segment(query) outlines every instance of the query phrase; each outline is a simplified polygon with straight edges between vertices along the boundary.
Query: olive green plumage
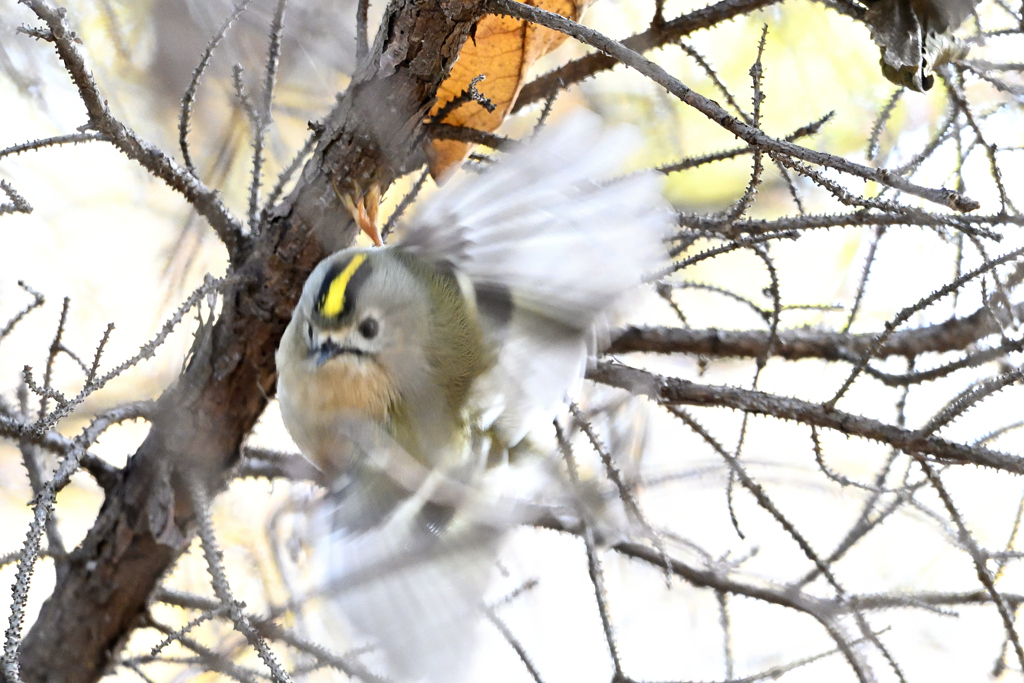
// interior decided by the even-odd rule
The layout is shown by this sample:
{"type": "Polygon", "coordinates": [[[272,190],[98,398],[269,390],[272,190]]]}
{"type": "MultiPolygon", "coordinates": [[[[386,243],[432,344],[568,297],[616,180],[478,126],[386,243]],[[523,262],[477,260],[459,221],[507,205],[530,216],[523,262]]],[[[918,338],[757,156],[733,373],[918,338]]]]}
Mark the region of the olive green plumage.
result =
{"type": "Polygon", "coordinates": [[[438,385],[444,392],[449,409],[457,416],[465,407],[473,381],[494,364],[494,350],[485,346],[484,334],[475,308],[468,300],[469,292],[464,292],[453,273],[409,255],[399,249],[381,253],[382,258],[390,255],[403,263],[430,291],[430,329],[426,343],[427,357],[438,385]]]}
{"type": "Polygon", "coordinates": [[[472,383],[495,363],[495,354],[486,342],[471,293],[464,291],[452,270],[393,248],[372,250],[348,249],[326,258],[311,275],[278,352],[279,390],[285,423],[303,451],[323,470],[333,474],[347,469],[353,450],[369,448],[372,444],[352,444],[340,431],[346,422],[371,421],[382,428],[422,465],[431,466],[461,455],[467,443],[467,413],[472,383]],[[323,309],[332,300],[345,302],[339,315],[327,315],[323,309]]]}
{"type": "Polygon", "coordinates": [[[301,451],[323,470],[329,489],[311,510],[312,568],[320,573],[313,591],[326,596],[326,611],[378,645],[391,679],[438,683],[456,682],[470,659],[484,593],[506,532],[518,522],[531,520],[548,509],[572,509],[576,495],[557,478],[553,455],[540,446],[564,398],[580,383],[604,317],[620,298],[666,264],[664,238],[675,220],[659,193],[660,177],[652,173],[623,174],[622,162],[636,148],[637,138],[627,129],[605,131],[595,116],[576,118],[542,132],[481,173],[454,179],[432,194],[408,224],[397,247],[343,250],[326,258],[310,275],[277,352],[278,395],[283,421],[301,451]]]}

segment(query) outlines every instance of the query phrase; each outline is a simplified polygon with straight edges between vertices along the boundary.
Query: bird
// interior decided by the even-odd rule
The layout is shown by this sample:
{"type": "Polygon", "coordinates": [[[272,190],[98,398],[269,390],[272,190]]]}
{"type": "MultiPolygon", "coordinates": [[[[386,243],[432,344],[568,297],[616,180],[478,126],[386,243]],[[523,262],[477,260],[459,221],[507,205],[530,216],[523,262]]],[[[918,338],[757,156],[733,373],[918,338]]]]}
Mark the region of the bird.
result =
{"type": "Polygon", "coordinates": [[[587,363],[604,343],[608,317],[627,294],[668,264],[665,244],[675,216],[661,195],[659,177],[649,171],[616,177],[640,142],[639,132],[628,126],[606,127],[595,113],[578,113],[523,142],[478,174],[468,173],[449,181],[423,203],[393,246],[344,249],[325,258],[309,275],[277,351],[277,394],[284,424],[301,452],[322,470],[327,491],[310,524],[319,603],[335,634],[338,623],[376,647],[380,667],[394,680],[455,681],[466,667],[486,590],[500,547],[510,527],[574,499],[555,473],[557,460],[540,434],[582,382],[587,363]]]}
{"type": "Polygon", "coordinates": [[[883,75],[893,83],[920,92],[930,90],[934,84],[934,71],[942,65],[966,57],[967,46],[952,34],[974,10],[978,0],[865,0],[868,7],[865,20],[881,53],[880,63],[883,75]]]}

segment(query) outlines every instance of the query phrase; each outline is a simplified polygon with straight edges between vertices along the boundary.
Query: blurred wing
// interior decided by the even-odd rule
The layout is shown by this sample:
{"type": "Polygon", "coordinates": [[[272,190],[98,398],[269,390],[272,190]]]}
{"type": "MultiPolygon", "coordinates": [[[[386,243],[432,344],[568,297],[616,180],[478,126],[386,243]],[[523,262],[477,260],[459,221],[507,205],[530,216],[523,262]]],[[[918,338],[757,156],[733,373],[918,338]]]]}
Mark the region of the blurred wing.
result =
{"type": "Polygon", "coordinates": [[[506,446],[515,446],[531,431],[539,427],[549,427],[556,409],[581,381],[586,368],[587,350],[586,338],[577,329],[559,325],[526,310],[514,310],[494,367],[477,379],[472,388],[471,403],[477,412],[476,421],[482,429],[492,430],[506,446]]]}
{"type": "Polygon", "coordinates": [[[638,147],[639,135],[630,127],[603,129],[598,115],[582,113],[526,142],[479,176],[466,175],[447,184],[429,200],[409,226],[401,247],[432,260],[448,262],[480,288],[512,291],[514,305],[586,331],[597,316],[627,290],[636,286],[666,258],[662,240],[667,234],[673,218],[659,192],[660,178],[652,172],[637,174],[601,185],[595,183],[621,171],[625,159],[638,147]]]}
{"type": "Polygon", "coordinates": [[[659,191],[660,177],[650,171],[600,183],[622,170],[624,160],[638,147],[639,135],[630,127],[604,129],[598,115],[579,114],[524,143],[479,176],[466,175],[446,185],[428,201],[411,224],[400,247],[428,259],[449,264],[472,283],[484,321],[498,320],[499,360],[495,369],[479,381],[476,393],[509,445],[514,445],[533,426],[534,418],[549,413],[584,372],[587,345],[603,313],[667,260],[663,241],[674,219],[659,191]],[[487,308],[499,300],[510,310],[491,315],[487,308]]]}
{"type": "Polygon", "coordinates": [[[367,659],[380,665],[396,681],[457,682],[475,652],[476,632],[482,617],[482,602],[508,523],[496,516],[483,522],[472,515],[474,500],[468,500],[474,481],[453,480],[440,470],[426,471],[391,438],[370,424],[350,423],[344,431],[363,455],[357,468],[317,503],[310,535],[315,540],[311,565],[317,568],[315,580],[319,616],[329,640],[337,641],[339,632],[350,631],[359,643],[374,647],[367,659]],[[459,499],[463,500],[437,502],[437,498],[459,499]],[[445,483],[459,491],[444,491],[445,483]]]}
{"type": "MultiPolygon", "coordinates": [[[[503,533],[479,524],[454,533],[439,534],[421,515],[403,515],[400,508],[393,522],[352,534],[340,529],[321,541],[316,561],[319,566],[328,568],[328,585],[333,585],[326,602],[332,619],[341,619],[378,651],[388,676],[400,681],[426,681],[440,683],[459,680],[472,658],[481,621],[483,598],[496,562],[503,533]]],[[[334,510],[331,515],[336,519],[344,511],[334,510]]]]}
{"type": "MultiPolygon", "coordinates": [[[[476,652],[480,625],[484,622],[483,601],[508,532],[514,525],[554,515],[570,526],[576,523],[577,500],[548,460],[539,459],[514,467],[494,467],[484,472],[423,467],[375,423],[354,420],[340,422],[337,441],[356,454],[354,468],[331,484],[331,489],[315,502],[299,540],[312,554],[304,590],[297,595],[314,638],[338,652],[369,644],[370,650],[358,655],[362,666],[381,672],[395,682],[454,683],[465,679],[476,652]]],[[[485,437],[477,449],[485,452],[489,446],[485,437]]]]}

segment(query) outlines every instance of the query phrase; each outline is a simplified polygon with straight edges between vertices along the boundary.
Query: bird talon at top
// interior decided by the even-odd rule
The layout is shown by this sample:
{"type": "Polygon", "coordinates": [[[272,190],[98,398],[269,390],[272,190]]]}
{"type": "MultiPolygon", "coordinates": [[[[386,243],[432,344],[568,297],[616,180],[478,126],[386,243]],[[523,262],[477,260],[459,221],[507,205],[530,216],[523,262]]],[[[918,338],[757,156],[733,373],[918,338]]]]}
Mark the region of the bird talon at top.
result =
{"type": "Polygon", "coordinates": [[[335,192],[362,231],[370,238],[374,245],[379,247],[383,245],[377,222],[381,193],[379,185],[374,183],[366,193],[362,193],[358,186],[354,186],[352,194],[340,192],[335,184],[335,192]]]}

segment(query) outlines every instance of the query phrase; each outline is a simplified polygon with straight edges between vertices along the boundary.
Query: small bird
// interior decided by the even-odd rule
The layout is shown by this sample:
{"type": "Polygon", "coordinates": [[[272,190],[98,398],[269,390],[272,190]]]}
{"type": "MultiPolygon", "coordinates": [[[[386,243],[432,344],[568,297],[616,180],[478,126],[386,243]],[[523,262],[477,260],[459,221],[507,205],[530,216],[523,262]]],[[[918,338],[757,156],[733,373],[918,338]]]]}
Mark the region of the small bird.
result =
{"type": "Polygon", "coordinates": [[[865,18],[873,37],[881,52],[880,64],[884,76],[893,83],[921,92],[929,90],[934,84],[934,70],[942,65],[966,57],[967,46],[951,34],[974,10],[978,0],[864,0],[869,8],[865,18]]]}
{"type": "Polygon", "coordinates": [[[660,178],[648,171],[608,181],[640,141],[629,127],[605,129],[597,116],[580,114],[522,144],[479,174],[453,179],[426,201],[396,246],[345,249],[328,257],[311,272],[277,352],[278,396],[284,423],[300,450],[322,470],[330,489],[318,514],[317,561],[324,569],[318,590],[330,611],[382,651],[383,667],[398,680],[451,681],[465,665],[489,576],[506,530],[550,490],[554,461],[531,434],[551,423],[568,392],[581,382],[589,355],[597,348],[603,319],[625,294],[668,263],[664,243],[674,219],[659,192],[660,178]]]}

